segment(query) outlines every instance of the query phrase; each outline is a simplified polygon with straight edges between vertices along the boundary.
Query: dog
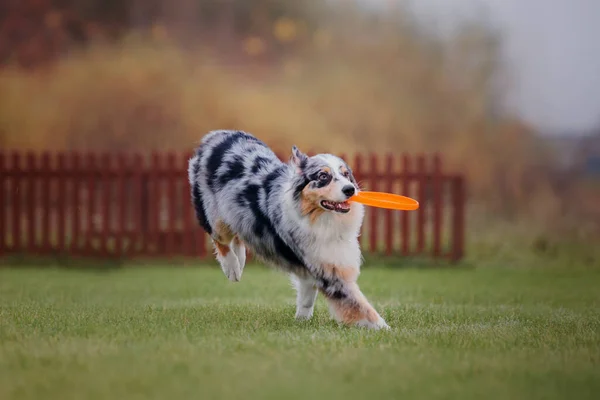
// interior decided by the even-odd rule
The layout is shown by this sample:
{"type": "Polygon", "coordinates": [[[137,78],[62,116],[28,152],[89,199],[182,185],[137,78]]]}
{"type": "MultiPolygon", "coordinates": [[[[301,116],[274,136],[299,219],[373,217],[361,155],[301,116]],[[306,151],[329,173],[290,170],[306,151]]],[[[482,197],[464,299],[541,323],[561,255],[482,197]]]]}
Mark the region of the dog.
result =
{"type": "Polygon", "coordinates": [[[333,318],[345,325],[379,329],[390,329],[387,324],[365,297],[357,284],[362,258],[358,239],[364,215],[364,205],[347,200],[360,190],[351,169],[342,159],[331,154],[320,154],[310,157],[293,145],[289,163],[283,163],[264,142],[244,131],[218,130],[206,133],[188,164],[188,175],[191,191],[191,198],[198,223],[210,236],[214,245],[216,258],[227,278],[234,282],[240,281],[246,261],[246,248],[258,259],[289,274],[297,293],[295,317],[300,320],[312,318],[317,295],[320,291],[327,300],[333,318]]]}

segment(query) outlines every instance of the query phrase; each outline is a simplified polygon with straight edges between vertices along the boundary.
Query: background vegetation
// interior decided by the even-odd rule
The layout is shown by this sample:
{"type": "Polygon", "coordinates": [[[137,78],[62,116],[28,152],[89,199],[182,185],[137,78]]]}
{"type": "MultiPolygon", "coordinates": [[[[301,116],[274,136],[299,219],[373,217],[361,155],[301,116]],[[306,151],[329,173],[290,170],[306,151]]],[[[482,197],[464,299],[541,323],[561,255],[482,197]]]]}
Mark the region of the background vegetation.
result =
{"type": "Polygon", "coordinates": [[[199,0],[138,0],[116,1],[88,0],[24,0],[5,3],[0,22],[0,142],[1,148],[135,150],[154,149],[190,150],[205,132],[219,127],[249,130],[284,152],[294,143],[306,149],[350,153],[358,151],[389,152],[443,152],[447,168],[466,173],[472,206],[471,228],[481,231],[501,220],[508,226],[534,235],[543,234],[542,241],[555,240],[554,234],[578,240],[591,240],[600,229],[600,195],[595,187],[584,184],[576,174],[559,170],[555,154],[532,128],[502,108],[502,100],[512,81],[501,60],[502,34],[477,21],[467,21],[451,34],[439,32],[434,25],[416,21],[408,6],[391,6],[386,13],[370,14],[351,1],[199,0]]]}

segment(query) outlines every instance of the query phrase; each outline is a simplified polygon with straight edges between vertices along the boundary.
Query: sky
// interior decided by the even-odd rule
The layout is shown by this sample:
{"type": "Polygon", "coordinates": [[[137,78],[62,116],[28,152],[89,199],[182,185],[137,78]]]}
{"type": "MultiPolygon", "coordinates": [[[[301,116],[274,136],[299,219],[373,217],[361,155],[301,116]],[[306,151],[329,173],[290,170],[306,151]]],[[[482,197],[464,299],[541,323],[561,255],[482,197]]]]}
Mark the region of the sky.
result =
{"type": "MultiPolygon", "coordinates": [[[[498,27],[504,36],[505,60],[509,69],[512,82],[508,106],[537,128],[548,133],[566,133],[587,130],[600,125],[600,0],[394,0],[410,3],[420,16],[430,18],[451,27],[464,18],[477,18],[485,15],[486,20],[498,27]]],[[[363,0],[372,4],[391,0],[363,0]]]]}

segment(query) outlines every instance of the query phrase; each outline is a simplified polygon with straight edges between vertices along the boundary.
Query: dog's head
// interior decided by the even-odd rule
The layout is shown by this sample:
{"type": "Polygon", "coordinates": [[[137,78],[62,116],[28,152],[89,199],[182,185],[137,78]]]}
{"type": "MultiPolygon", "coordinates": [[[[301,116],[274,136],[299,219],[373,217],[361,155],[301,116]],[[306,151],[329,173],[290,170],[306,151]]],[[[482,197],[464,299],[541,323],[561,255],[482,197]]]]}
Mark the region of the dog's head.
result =
{"type": "Polygon", "coordinates": [[[291,163],[295,171],[293,187],[294,193],[294,199],[298,202],[302,216],[308,216],[313,220],[326,213],[330,213],[340,216],[348,214],[353,215],[352,210],[360,208],[359,204],[347,200],[360,190],[349,166],[340,158],[330,154],[319,154],[309,158],[295,146],[292,149],[291,163]]]}

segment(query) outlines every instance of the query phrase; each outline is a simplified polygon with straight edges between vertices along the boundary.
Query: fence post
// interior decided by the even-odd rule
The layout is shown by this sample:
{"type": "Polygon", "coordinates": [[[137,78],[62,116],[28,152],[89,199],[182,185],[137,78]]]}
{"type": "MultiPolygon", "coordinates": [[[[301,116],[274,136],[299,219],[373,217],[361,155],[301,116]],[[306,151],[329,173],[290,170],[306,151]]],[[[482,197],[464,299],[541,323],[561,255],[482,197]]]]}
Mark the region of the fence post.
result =
{"type": "MultiPolygon", "coordinates": [[[[378,228],[378,220],[379,208],[375,207],[371,207],[369,210],[370,219],[369,220],[369,248],[371,252],[377,252],[378,228]]],[[[371,154],[370,157],[369,175],[370,189],[372,191],[378,191],[378,181],[379,173],[378,168],[377,157],[375,154],[371,154]]]]}
{"type": "MultiPolygon", "coordinates": [[[[392,210],[385,210],[385,254],[389,256],[393,253],[394,238],[393,221],[394,214],[392,210]]],[[[385,191],[389,193],[393,193],[394,160],[392,154],[388,154],[386,157],[384,172],[386,176],[385,182],[386,184],[385,191]]]]}
{"type": "Polygon", "coordinates": [[[36,218],[36,205],[37,191],[36,187],[37,175],[35,155],[31,152],[28,152],[26,159],[26,169],[23,176],[27,186],[26,193],[27,196],[25,216],[27,220],[27,251],[35,254],[36,248],[35,226],[36,218]]]}
{"type": "Polygon", "coordinates": [[[443,219],[442,209],[443,205],[443,199],[442,164],[440,154],[435,154],[433,158],[433,253],[435,257],[439,257],[441,254],[441,238],[443,219]]]}
{"type": "Polygon", "coordinates": [[[78,252],[81,250],[80,246],[81,242],[80,238],[81,238],[80,230],[81,218],[80,205],[81,193],[80,189],[81,187],[80,182],[84,180],[81,179],[81,161],[80,154],[76,152],[72,152],[70,158],[72,178],[71,180],[72,184],[71,203],[72,212],[71,231],[72,235],[71,246],[71,251],[78,252]]]}
{"type": "MultiPolygon", "coordinates": [[[[402,254],[407,257],[410,253],[410,241],[409,218],[409,213],[404,211],[401,215],[401,225],[402,247],[402,254]]],[[[402,194],[406,196],[410,196],[409,191],[409,184],[411,175],[410,166],[410,160],[408,154],[403,154],[402,159],[402,194]]]]}
{"type": "Polygon", "coordinates": [[[131,234],[131,254],[138,254],[146,250],[148,241],[145,234],[147,231],[148,206],[147,197],[148,191],[147,176],[144,170],[144,162],[141,154],[137,153],[133,155],[132,163],[133,177],[133,192],[132,196],[133,220],[133,228],[131,234]]]}
{"type": "Polygon", "coordinates": [[[85,237],[85,252],[89,255],[94,253],[93,242],[94,234],[96,230],[95,228],[94,219],[96,212],[96,185],[97,167],[96,156],[92,153],[87,153],[87,180],[88,184],[87,203],[87,229],[85,237]]]}
{"type": "Polygon", "coordinates": [[[175,223],[176,203],[177,195],[176,186],[178,172],[176,163],[175,156],[171,151],[167,155],[166,171],[167,183],[166,196],[164,196],[168,206],[166,207],[168,218],[167,217],[166,235],[165,254],[172,257],[175,253],[175,223]]]}
{"type": "Polygon", "coordinates": [[[149,228],[150,238],[149,242],[153,244],[155,254],[160,254],[163,249],[161,245],[159,236],[161,211],[161,197],[160,182],[162,181],[160,155],[154,151],[151,156],[151,167],[148,175],[149,197],[149,228]]]}
{"type": "Polygon", "coordinates": [[[40,173],[41,187],[41,207],[42,227],[40,248],[46,253],[51,252],[52,247],[50,237],[51,239],[50,224],[51,202],[50,202],[52,194],[50,182],[52,174],[51,171],[51,158],[50,153],[44,152],[41,157],[40,173]]]}
{"type": "Polygon", "coordinates": [[[417,167],[418,191],[418,195],[417,199],[420,205],[417,214],[417,252],[420,253],[424,252],[425,242],[426,209],[427,208],[426,187],[427,183],[426,166],[424,154],[417,157],[417,167]]]}
{"type": "Polygon", "coordinates": [[[455,262],[459,261],[464,255],[465,222],[465,208],[466,202],[464,177],[458,176],[453,179],[452,192],[453,190],[453,207],[452,230],[453,245],[452,246],[451,260],[455,262]]]}
{"type": "Polygon", "coordinates": [[[58,210],[57,214],[58,230],[57,247],[58,253],[67,253],[66,248],[66,231],[65,227],[66,223],[66,211],[65,213],[67,199],[66,192],[65,177],[68,173],[66,162],[66,155],[63,153],[59,153],[57,163],[56,178],[58,187],[57,192],[57,202],[58,210]]]}
{"type": "MultiPolygon", "coordinates": [[[[193,206],[191,200],[191,189],[187,177],[187,173],[184,173],[182,178],[178,179],[182,182],[181,188],[182,214],[182,255],[187,256],[193,256],[191,239],[194,237],[192,213],[193,206]]],[[[187,168],[190,157],[190,154],[184,153],[181,158],[182,166],[182,171],[187,172],[187,168]]]]}
{"type": "Polygon", "coordinates": [[[15,152],[12,155],[12,168],[13,172],[12,187],[12,210],[13,214],[12,223],[12,238],[13,248],[18,252],[22,251],[21,228],[21,221],[22,215],[21,204],[22,206],[21,197],[21,192],[20,187],[22,182],[23,172],[21,168],[21,158],[19,153],[15,152]]]}
{"type": "Polygon", "coordinates": [[[102,191],[102,226],[101,245],[102,253],[107,257],[110,253],[110,240],[112,236],[111,221],[112,218],[113,204],[111,200],[112,187],[110,177],[114,171],[113,168],[112,153],[104,153],[101,158],[101,165],[100,170],[102,185],[101,183],[102,191]]]}
{"type": "Polygon", "coordinates": [[[127,239],[125,234],[129,219],[128,206],[127,208],[128,203],[126,194],[128,186],[127,183],[129,176],[127,157],[122,153],[117,153],[116,158],[115,181],[117,186],[116,189],[116,193],[117,215],[114,235],[115,239],[115,248],[114,250],[117,257],[123,257],[126,252],[127,244],[128,242],[131,247],[131,241],[127,239]]]}
{"type": "Polygon", "coordinates": [[[6,252],[6,247],[7,245],[6,240],[7,234],[6,230],[7,226],[6,221],[7,210],[6,197],[7,194],[5,181],[6,171],[6,165],[5,154],[0,150],[0,256],[3,256],[6,252]]]}
{"type": "Polygon", "coordinates": [[[140,202],[140,217],[139,234],[142,239],[142,246],[140,251],[144,255],[151,253],[151,235],[152,223],[151,219],[153,203],[151,189],[151,180],[153,172],[152,166],[154,165],[151,160],[148,164],[147,168],[140,170],[140,194],[139,198],[140,202]]]}
{"type": "MultiPolygon", "coordinates": [[[[362,182],[364,178],[363,173],[362,156],[358,153],[356,153],[355,156],[354,161],[354,165],[352,168],[354,177],[358,184],[360,189],[362,189],[362,182]]],[[[361,224],[359,238],[359,242],[361,241],[363,232],[364,232],[364,229],[365,223],[361,224]]]]}

